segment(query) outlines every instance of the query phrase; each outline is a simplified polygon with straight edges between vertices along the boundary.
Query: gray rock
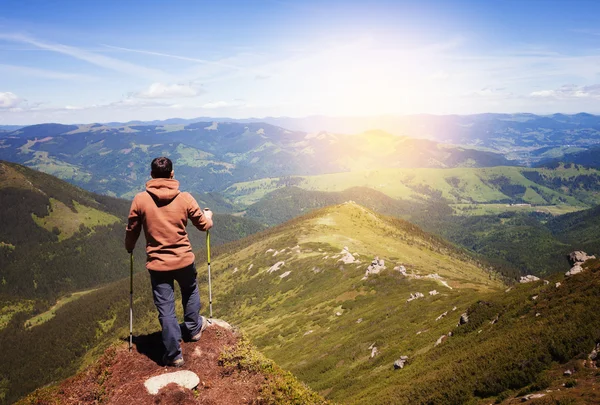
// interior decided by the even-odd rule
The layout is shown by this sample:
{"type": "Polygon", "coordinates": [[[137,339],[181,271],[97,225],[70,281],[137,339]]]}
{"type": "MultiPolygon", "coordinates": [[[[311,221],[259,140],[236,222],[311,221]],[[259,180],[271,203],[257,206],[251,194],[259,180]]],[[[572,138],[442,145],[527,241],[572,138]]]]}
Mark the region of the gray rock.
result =
{"type": "Polygon", "coordinates": [[[376,256],[374,259],[368,267],[366,271],[365,275],[363,278],[363,280],[367,279],[369,275],[376,274],[380,273],[380,272],[386,268],[384,260],[380,259],[376,256]]]}
{"type": "Polygon", "coordinates": [[[418,292],[414,293],[411,293],[410,297],[407,300],[407,302],[409,302],[416,299],[422,298],[425,296],[422,293],[418,292]]]}
{"type": "Polygon", "coordinates": [[[371,356],[369,357],[374,358],[378,353],[379,355],[379,351],[377,347],[373,347],[371,350],[371,356]]]}
{"type": "Polygon", "coordinates": [[[569,271],[564,274],[567,276],[572,276],[579,273],[583,272],[583,269],[580,264],[575,264],[569,271]]]}
{"type": "Polygon", "coordinates": [[[446,340],[448,336],[447,335],[443,335],[436,341],[435,346],[437,346],[441,344],[446,340]]]}
{"type": "Polygon", "coordinates": [[[461,315],[459,321],[458,326],[465,324],[469,322],[469,318],[467,313],[466,312],[462,314],[461,315]]]}
{"type": "Polygon", "coordinates": [[[535,393],[537,394],[530,394],[523,397],[522,397],[521,401],[524,402],[534,399],[538,399],[543,397],[547,394],[539,393],[535,393]]]}
{"type": "Polygon", "coordinates": [[[571,253],[570,253],[569,257],[570,261],[574,264],[580,263],[584,263],[586,261],[591,259],[595,259],[596,257],[592,255],[593,256],[588,256],[586,252],[580,251],[575,251],[571,253]]]}
{"type": "Polygon", "coordinates": [[[394,369],[403,369],[406,364],[408,361],[408,356],[401,356],[400,358],[396,360],[393,364],[394,369]]]}
{"type": "Polygon", "coordinates": [[[528,283],[537,281],[541,280],[539,278],[533,275],[525,275],[527,276],[522,276],[520,279],[520,283],[528,283]]]}
{"type": "Polygon", "coordinates": [[[172,372],[152,377],[145,381],[144,385],[150,394],[155,395],[165,386],[171,383],[175,383],[185,388],[192,389],[199,385],[200,379],[193,371],[183,370],[182,371],[172,372]]]}
{"type": "Polygon", "coordinates": [[[436,290],[431,290],[433,291],[429,291],[429,295],[432,296],[438,295],[440,293],[436,290]]]}
{"type": "Polygon", "coordinates": [[[406,274],[407,270],[406,270],[405,266],[402,265],[394,267],[394,270],[399,272],[403,275],[406,276],[406,274]]]}
{"type": "Polygon", "coordinates": [[[565,370],[563,374],[565,376],[571,376],[573,373],[573,371],[569,369],[567,370],[565,370]]]}

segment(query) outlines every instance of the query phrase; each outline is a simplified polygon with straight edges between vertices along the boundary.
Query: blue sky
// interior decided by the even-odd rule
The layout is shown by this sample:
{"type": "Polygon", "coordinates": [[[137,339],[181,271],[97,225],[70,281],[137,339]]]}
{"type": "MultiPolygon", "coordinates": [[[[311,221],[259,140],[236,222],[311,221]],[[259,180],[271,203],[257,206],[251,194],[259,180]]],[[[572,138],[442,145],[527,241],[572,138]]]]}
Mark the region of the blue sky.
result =
{"type": "Polygon", "coordinates": [[[26,124],[44,122],[77,123],[159,119],[202,116],[225,117],[304,116],[318,114],[340,116],[429,113],[438,114],[496,112],[573,113],[583,111],[600,114],[600,28],[594,19],[600,14],[600,1],[503,0],[499,1],[317,1],[309,0],[129,1],[28,1],[4,0],[0,2],[0,124],[26,124]]]}

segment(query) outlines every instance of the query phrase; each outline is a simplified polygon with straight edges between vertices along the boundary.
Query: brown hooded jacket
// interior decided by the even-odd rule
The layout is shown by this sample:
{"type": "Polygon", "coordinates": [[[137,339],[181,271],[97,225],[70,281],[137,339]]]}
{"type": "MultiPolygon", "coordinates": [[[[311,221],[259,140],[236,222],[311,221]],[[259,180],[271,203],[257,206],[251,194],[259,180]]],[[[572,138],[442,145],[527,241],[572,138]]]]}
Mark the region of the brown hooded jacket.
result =
{"type": "Polygon", "coordinates": [[[147,258],[146,267],[150,270],[165,271],[181,269],[193,263],[195,259],[186,229],[187,222],[189,218],[193,225],[202,232],[212,228],[212,220],[206,217],[196,201],[190,194],[179,190],[179,181],[172,179],[156,178],[146,182],[146,191],[137,194],[133,200],[128,218],[128,224],[126,230],[125,246],[128,251],[132,252],[143,227],[146,239],[146,248],[147,258]]]}

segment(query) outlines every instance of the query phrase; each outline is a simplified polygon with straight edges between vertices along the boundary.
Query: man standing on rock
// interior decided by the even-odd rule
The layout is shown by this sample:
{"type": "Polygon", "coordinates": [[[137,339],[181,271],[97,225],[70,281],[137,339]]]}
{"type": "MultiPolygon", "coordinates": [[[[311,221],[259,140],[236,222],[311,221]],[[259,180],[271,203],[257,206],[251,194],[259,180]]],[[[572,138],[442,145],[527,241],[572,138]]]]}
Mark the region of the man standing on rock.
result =
{"type": "Polygon", "coordinates": [[[188,218],[199,231],[206,231],[213,226],[212,213],[207,207],[204,212],[190,193],[179,191],[179,182],[173,178],[174,174],[171,160],[165,157],[158,157],[151,162],[151,179],[146,184],[146,191],[137,194],[133,200],[128,218],[128,224],[126,230],[125,246],[128,252],[132,252],[143,227],[146,239],[147,267],[150,274],[154,300],[159,314],[159,319],[162,329],[162,340],[166,350],[163,360],[164,364],[169,366],[180,367],[184,364],[180,343],[182,337],[175,311],[174,292],[174,279],[178,282],[181,291],[185,325],[190,341],[198,341],[207,325],[206,320],[199,315],[200,302],[194,256],[186,229],[188,218]]]}

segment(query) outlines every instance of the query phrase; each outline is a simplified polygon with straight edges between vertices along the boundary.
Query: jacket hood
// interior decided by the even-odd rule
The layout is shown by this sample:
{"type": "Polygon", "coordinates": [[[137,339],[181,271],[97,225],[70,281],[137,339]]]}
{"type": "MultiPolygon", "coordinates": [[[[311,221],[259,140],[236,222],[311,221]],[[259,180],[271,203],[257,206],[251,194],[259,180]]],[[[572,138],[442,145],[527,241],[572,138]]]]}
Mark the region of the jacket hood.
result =
{"type": "Polygon", "coordinates": [[[173,179],[159,178],[149,180],[146,184],[146,191],[151,194],[154,200],[163,204],[168,203],[180,194],[179,187],[179,182],[173,179]]]}

